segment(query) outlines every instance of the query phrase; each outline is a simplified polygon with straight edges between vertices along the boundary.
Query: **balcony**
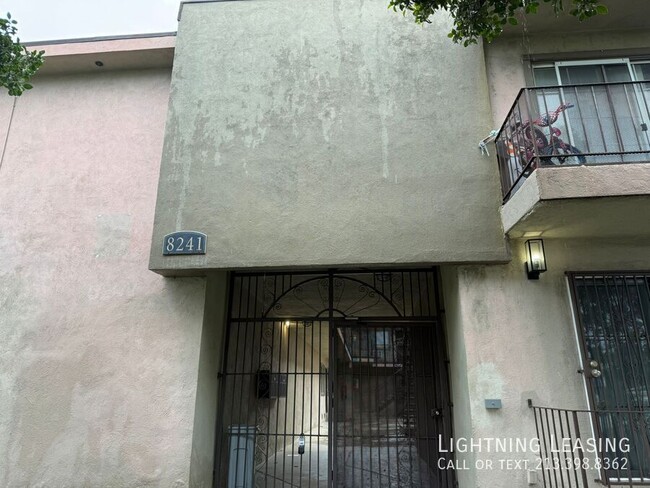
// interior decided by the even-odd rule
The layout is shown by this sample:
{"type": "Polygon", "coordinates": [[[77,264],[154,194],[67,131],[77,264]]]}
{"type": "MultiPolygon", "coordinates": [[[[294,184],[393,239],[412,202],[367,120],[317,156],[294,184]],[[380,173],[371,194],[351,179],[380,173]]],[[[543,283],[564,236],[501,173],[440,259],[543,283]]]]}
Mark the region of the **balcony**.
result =
{"type": "Polygon", "coordinates": [[[650,100],[650,82],[623,82],[617,83],[570,85],[521,89],[495,140],[503,194],[502,219],[506,233],[511,237],[520,237],[530,232],[543,233],[550,237],[606,237],[623,234],[638,235],[640,227],[647,228],[647,222],[635,219],[634,214],[650,212],[650,100]],[[601,211],[611,215],[610,223],[598,216],[601,211]],[[603,197],[609,197],[607,202],[598,201],[603,197]]]}

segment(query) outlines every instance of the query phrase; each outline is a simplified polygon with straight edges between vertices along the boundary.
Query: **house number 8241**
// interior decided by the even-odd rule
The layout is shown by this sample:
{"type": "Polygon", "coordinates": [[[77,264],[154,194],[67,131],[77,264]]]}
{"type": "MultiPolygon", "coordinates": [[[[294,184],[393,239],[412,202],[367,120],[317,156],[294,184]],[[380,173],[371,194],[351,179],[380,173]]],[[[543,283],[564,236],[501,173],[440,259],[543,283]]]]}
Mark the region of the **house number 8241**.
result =
{"type": "Polygon", "coordinates": [[[207,237],[205,234],[194,231],[180,231],[165,235],[163,242],[163,255],[189,255],[206,254],[207,237]]]}

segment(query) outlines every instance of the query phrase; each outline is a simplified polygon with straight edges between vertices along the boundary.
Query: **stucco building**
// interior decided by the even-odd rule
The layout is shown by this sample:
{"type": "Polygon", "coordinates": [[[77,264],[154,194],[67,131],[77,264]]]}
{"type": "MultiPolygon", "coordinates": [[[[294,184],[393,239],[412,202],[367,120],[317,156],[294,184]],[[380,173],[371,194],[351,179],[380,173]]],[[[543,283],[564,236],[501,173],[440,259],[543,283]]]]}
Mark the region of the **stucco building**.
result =
{"type": "Polygon", "coordinates": [[[447,37],[452,21],[442,13],[424,27],[386,9],[385,1],[323,1],[250,1],[184,1],[176,34],[44,43],[46,62],[29,93],[0,99],[0,486],[437,487],[443,488],[639,486],[650,482],[650,56],[649,23],[642,0],[617,1],[608,14],[580,24],[571,17],[536,14],[489,45],[457,47],[447,37]],[[494,128],[498,132],[483,155],[477,145],[494,128]]]}

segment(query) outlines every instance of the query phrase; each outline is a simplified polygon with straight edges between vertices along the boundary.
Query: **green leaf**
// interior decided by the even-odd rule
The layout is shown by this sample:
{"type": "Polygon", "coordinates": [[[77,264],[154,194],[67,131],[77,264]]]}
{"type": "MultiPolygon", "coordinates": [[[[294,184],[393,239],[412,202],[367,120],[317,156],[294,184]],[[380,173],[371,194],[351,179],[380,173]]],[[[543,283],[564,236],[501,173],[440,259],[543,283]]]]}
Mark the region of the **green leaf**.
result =
{"type": "Polygon", "coordinates": [[[596,7],[596,12],[601,15],[608,14],[608,8],[604,5],[599,5],[597,6],[596,7]]]}

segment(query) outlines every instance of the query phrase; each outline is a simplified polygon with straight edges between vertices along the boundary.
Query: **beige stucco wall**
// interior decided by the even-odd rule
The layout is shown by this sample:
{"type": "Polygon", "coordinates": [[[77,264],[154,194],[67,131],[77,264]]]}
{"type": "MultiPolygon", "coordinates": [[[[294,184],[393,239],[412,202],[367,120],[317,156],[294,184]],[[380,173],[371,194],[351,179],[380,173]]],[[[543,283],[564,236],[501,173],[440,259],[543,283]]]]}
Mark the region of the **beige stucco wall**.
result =
{"type": "MultiPolygon", "coordinates": [[[[95,486],[99,487],[188,486],[205,285],[201,278],[167,280],[147,269],[162,140],[170,81],[170,69],[39,77],[34,82],[35,88],[18,99],[0,175],[0,486],[95,486]]],[[[4,141],[12,100],[0,95],[0,141],[4,141]]]]}
{"type": "MultiPolygon", "coordinates": [[[[456,436],[530,438],[536,437],[534,419],[526,401],[530,398],[537,405],[561,408],[587,408],[583,376],[576,372],[581,367],[565,271],[650,270],[650,241],[646,238],[623,241],[590,239],[586,240],[546,239],[545,246],[549,270],[536,281],[527,280],[524,268],[524,254],[523,241],[513,241],[513,261],[507,265],[444,267],[443,272],[449,346],[456,436]],[[502,410],[486,410],[484,399],[502,398],[502,410]]],[[[460,473],[461,488],[502,486],[527,487],[525,470],[485,470],[460,473]]],[[[528,458],[524,453],[514,456],[497,453],[475,453],[475,458],[496,460],[506,458],[528,458]]],[[[460,455],[471,461],[473,457],[460,455]]],[[[527,456],[533,462],[536,456],[527,456]]]]}
{"type": "Polygon", "coordinates": [[[432,262],[503,261],[508,258],[498,215],[500,197],[494,161],[481,156],[477,145],[492,126],[482,47],[455,46],[447,37],[451,24],[447,15],[436,16],[431,25],[418,26],[409,18],[388,10],[384,1],[323,0],[302,2],[299,8],[293,0],[189,3],[183,7],[178,36],[150,262],[151,269],[163,272],[185,269],[432,262]],[[161,239],[169,232],[192,229],[209,234],[206,256],[162,257],[161,239]]]}

